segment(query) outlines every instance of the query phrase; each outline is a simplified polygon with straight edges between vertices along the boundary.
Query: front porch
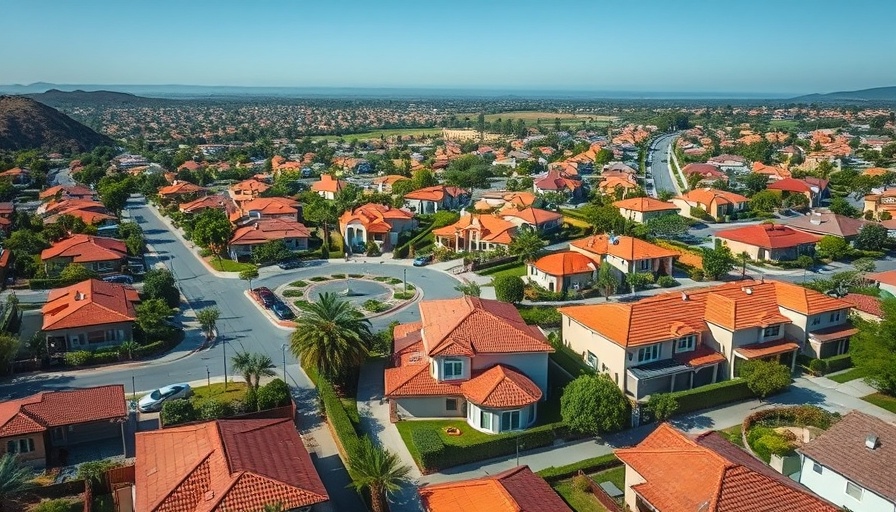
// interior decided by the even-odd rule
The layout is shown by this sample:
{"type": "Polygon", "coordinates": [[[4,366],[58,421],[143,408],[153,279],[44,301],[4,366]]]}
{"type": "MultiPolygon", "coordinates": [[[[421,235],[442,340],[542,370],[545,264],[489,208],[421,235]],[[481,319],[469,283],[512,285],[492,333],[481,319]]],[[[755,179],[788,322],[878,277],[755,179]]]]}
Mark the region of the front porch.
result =
{"type": "Polygon", "coordinates": [[[791,339],[785,338],[773,341],[762,343],[757,343],[743,346],[735,349],[734,354],[735,358],[732,367],[732,379],[740,374],[740,367],[744,361],[762,360],[765,361],[775,361],[790,368],[792,374],[795,370],[797,358],[797,354],[801,347],[799,343],[791,339]]]}
{"type": "Polygon", "coordinates": [[[703,347],[689,353],[679,354],[674,358],[658,361],[627,369],[625,392],[638,401],[648,397],[652,394],[687,390],[717,382],[720,376],[719,366],[726,361],[723,355],[710,349],[703,347]]]}
{"type": "Polygon", "coordinates": [[[499,244],[490,242],[482,241],[478,238],[478,231],[473,235],[469,232],[464,232],[464,235],[458,234],[452,237],[446,236],[436,236],[436,245],[447,248],[455,252],[475,252],[490,251],[495,249],[499,246],[504,246],[504,244],[499,244]]]}
{"type": "Polygon", "coordinates": [[[848,353],[849,349],[851,336],[857,333],[858,329],[853,326],[849,321],[845,324],[831,327],[808,333],[808,341],[804,347],[802,352],[811,357],[821,359],[840,355],[848,353]]]}

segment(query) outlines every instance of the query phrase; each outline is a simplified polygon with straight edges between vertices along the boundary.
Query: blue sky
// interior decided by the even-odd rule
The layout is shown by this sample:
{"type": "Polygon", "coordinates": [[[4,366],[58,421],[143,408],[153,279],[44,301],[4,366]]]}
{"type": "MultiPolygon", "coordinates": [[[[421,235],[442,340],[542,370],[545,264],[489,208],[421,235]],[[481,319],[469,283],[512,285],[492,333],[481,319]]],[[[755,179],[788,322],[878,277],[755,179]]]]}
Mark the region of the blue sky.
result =
{"type": "Polygon", "coordinates": [[[536,90],[791,93],[827,92],[896,85],[896,37],[892,31],[896,2],[891,0],[753,0],[603,1],[457,0],[448,1],[260,0],[255,1],[153,0],[0,0],[0,16],[6,21],[0,35],[0,83],[121,84],[188,84],[193,85],[486,88],[536,90]]]}

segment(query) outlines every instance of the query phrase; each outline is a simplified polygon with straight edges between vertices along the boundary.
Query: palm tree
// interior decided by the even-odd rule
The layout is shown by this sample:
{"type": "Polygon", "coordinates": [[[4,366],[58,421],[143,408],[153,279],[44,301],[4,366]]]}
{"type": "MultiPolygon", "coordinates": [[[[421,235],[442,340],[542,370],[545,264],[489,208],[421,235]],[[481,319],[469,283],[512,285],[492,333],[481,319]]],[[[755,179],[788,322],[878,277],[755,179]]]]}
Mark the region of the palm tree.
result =
{"type": "Polygon", "coordinates": [[[286,510],[280,501],[275,503],[264,505],[262,512],[286,512],[286,510]]]}
{"type": "Polygon", "coordinates": [[[3,508],[3,504],[11,494],[15,494],[27,487],[29,482],[33,476],[32,470],[26,466],[21,464],[15,454],[7,453],[0,457],[0,512],[3,508]]]}
{"type": "Polygon", "coordinates": [[[528,263],[534,261],[545,246],[545,242],[541,238],[533,227],[532,229],[523,229],[517,232],[510,245],[510,253],[518,256],[524,262],[528,263]]]}
{"type": "Polygon", "coordinates": [[[352,485],[358,490],[368,489],[370,493],[372,509],[375,512],[380,512],[386,510],[385,502],[392,495],[400,490],[402,484],[409,483],[409,477],[410,467],[403,464],[397,455],[374,444],[366,435],[359,443],[357,451],[350,460],[350,472],[353,478],[352,485]]]}
{"type": "Polygon", "coordinates": [[[334,293],[323,293],[315,303],[310,303],[302,305],[303,313],[297,320],[297,327],[290,339],[291,351],[301,362],[303,366],[317,369],[320,375],[329,378],[344,374],[350,367],[360,365],[369,352],[369,345],[372,338],[369,321],[350,303],[340,299],[334,293]]]}
{"type": "Polygon", "coordinates": [[[237,352],[231,359],[232,369],[236,372],[241,374],[248,387],[252,385],[252,375],[251,371],[252,361],[252,354],[245,352],[237,352]]]}
{"type": "Polygon", "coordinates": [[[260,380],[262,376],[271,376],[275,375],[274,370],[275,366],[271,358],[264,354],[243,352],[245,353],[238,353],[232,357],[232,365],[233,369],[241,374],[249,387],[257,392],[260,386],[260,380]]]}

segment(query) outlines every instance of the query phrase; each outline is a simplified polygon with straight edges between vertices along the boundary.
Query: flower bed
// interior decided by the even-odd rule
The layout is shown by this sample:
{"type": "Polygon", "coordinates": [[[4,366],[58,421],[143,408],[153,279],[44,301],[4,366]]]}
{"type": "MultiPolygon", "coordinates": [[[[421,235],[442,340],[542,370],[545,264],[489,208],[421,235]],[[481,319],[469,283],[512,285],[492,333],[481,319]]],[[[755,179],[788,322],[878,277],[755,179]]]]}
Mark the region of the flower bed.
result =
{"type": "Polygon", "coordinates": [[[783,407],[762,410],[750,415],[744,419],[741,428],[744,445],[748,450],[768,463],[772,455],[784,456],[790,454],[804,442],[819,432],[827,429],[841,418],[839,414],[829,412],[816,406],[804,405],[805,406],[783,407]]]}

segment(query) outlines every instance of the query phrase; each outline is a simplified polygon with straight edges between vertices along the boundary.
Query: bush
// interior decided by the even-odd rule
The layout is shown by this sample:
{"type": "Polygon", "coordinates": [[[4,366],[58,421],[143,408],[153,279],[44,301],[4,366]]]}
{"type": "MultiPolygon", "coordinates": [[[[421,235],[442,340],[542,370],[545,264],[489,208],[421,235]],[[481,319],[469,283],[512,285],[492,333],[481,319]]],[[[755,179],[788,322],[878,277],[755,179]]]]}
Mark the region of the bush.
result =
{"type": "Polygon", "coordinates": [[[576,474],[580,471],[587,473],[592,473],[602,471],[614,467],[618,467],[622,465],[621,461],[617,459],[613,453],[609,454],[587,459],[570,464],[556,467],[552,466],[537,472],[538,475],[550,482],[566,478],[576,474]]]}
{"type": "Polygon", "coordinates": [[[164,402],[160,414],[160,421],[165,426],[170,426],[197,420],[199,416],[192,402],[186,399],[178,399],[164,402]]]}
{"type": "Polygon", "coordinates": [[[257,394],[258,410],[265,410],[288,405],[291,401],[291,395],[288,385],[281,379],[277,378],[260,388],[257,394]]]}
{"type": "Polygon", "coordinates": [[[745,379],[735,379],[702,386],[689,390],[671,393],[678,403],[677,413],[685,413],[705,409],[732,402],[755,398],[754,394],[747,385],[745,379]]]}
{"type": "Polygon", "coordinates": [[[505,263],[486,268],[478,271],[476,273],[484,276],[494,274],[502,271],[511,269],[516,268],[520,266],[520,262],[516,259],[508,263],[505,263]]]}
{"type": "Polygon", "coordinates": [[[209,400],[203,403],[198,414],[200,419],[207,420],[211,420],[231,416],[233,413],[233,409],[230,404],[217,400],[209,400]]]}
{"type": "Polygon", "coordinates": [[[626,426],[629,409],[629,403],[617,385],[605,374],[597,375],[582,375],[576,378],[564,388],[560,402],[561,413],[564,423],[571,429],[577,432],[588,435],[596,435],[621,429],[626,426]]]}
{"type": "Polygon", "coordinates": [[[407,292],[398,292],[394,293],[393,298],[400,300],[408,300],[414,297],[414,292],[409,291],[407,292]]]}
{"type": "Polygon", "coordinates": [[[316,383],[320,397],[323,403],[327,418],[340,444],[343,448],[347,457],[352,458],[357,451],[360,439],[351,420],[345,410],[331,383],[324,378],[318,376],[316,379],[312,379],[316,383]]]}
{"type": "Polygon", "coordinates": [[[579,492],[583,492],[590,491],[591,487],[591,481],[589,477],[583,474],[573,476],[572,483],[572,487],[579,492]]]}
{"type": "Polygon", "coordinates": [[[852,367],[853,365],[850,354],[844,354],[842,355],[830,357],[823,360],[826,364],[828,373],[838,372],[852,367]]]}
{"type": "Polygon", "coordinates": [[[291,298],[300,297],[304,296],[305,291],[292,289],[287,289],[282,292],[283,297],[291,298]]]}
{"type": "Polygon", "coordinates": [[[368,299],[362,304],[362,308],[367,311],[374,313],[379,313],[385,311],[389,309],[389,305],[375,299],[368,299]]]}
{"type": "Polygon", "coordinates": [[[81,505],[72,499],[60,498],[58,499],[43,500],[31,509],[32,512],[69,512],[74,509],[74,506],[81,505]]]}
{"type": "Polygon", "coordinates": [[[703,281],[705,277],[705,273],[702,269],[694,268],[689,271],[689,277],[693,280],[698,282],[703,281]]]}
{"type": "Polygon", "coordinates": [[[257,392],[253,386],[249,386],[243,401],[246,412],[254,412],[258,411],[257,392]]]}
{"type": "Polygon", "coordinates": [[[828,371],[827,361],[820,359],[812,359],[809,364],[809,368],[812,373],[819,376],[825,375],[828,371]]]}
{"type": "Polygon", "coordinates": [[[320,282],[329,280],[329,277],[323,276],[315,276],[308,279],[311,281],[316,282],[320,282]]]}
{"type": "Polygon", "coordinates": [[[84,366],[92,363],[94,356],[92,352],[84,350],[69,352],[64,353],[64,361],[67,366],[84,366]]]}
{"type": "Polygon", "coordinates": [[[678,286],[681,284],[671,276],[665,275],[659,277],[656,282],[657,285],[663,288],[668,288],[678,286]]]}
{"type": "Polygon", "coordinates": [[[527,324],[536,325],[543,327],[559,327],[561,323],[562,317],[557,308],[548,306],[525,306],[519,308],[520,315],[527,324]]]}
{"type": "Polygon", "coordinates": [[[289,286],[299,288],[305,287],[309,284],[306,281],[302,280],[299,280],[289,283],[289,286]]]}
{"type": "Polygon", "coordinates": [[[791,376],[789,368],[775,361],[754,360],[744,363],[742,371],[742,376],[753,393],[763,399],[769,395],[786,389],[791,384],[791,376]]]}
{"type": "Polygon", "coordinates": [[[330,277],[333,279],[345,279],[346,277],[346,275],[344,274],[339,273],[335,274],[332,274],[330,277]]]}
{"type": "Polygon", "coordinates": [[[499,301],[514,303],[518,303],[523,300],[524,296],[525,285],[520,277],[508,275],[500,275],[493,280],[496,297],[499,301]]]}

